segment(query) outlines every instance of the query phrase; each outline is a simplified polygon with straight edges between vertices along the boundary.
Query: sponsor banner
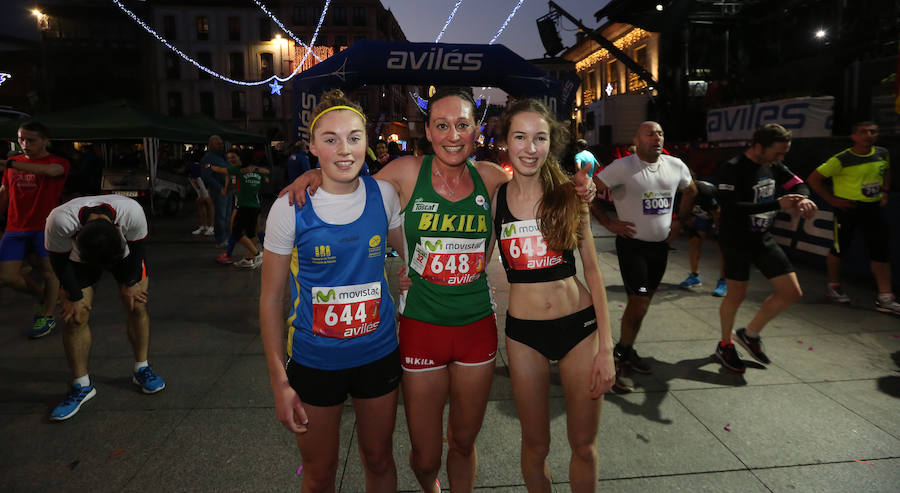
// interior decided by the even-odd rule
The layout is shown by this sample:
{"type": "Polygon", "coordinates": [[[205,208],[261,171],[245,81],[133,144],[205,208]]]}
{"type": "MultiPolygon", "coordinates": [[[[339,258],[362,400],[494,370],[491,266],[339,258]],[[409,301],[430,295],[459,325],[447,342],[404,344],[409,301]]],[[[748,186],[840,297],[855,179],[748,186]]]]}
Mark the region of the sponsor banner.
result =
{"type": "Polygon", "coordinates": [[[348,90],[370,84],[430,85],[437,83],[448,86],[490,86],[497,87],[516,97],[531,97],[542,99],[560,120],[569,118],[579,82],[577,76],[568,76],[561,81],[548,74],[502,45],[392,42],[388,41],[362,40],[306,70],[292,80],[296,98],[295,127],[299,138],[308,139],[308,126],[312,119],[309,114],[323,92],[337,88],[348,90]]]}
{"type": "Polygon", "coordinates": [[[756,129],[768,123],[777,123],[792,131],[794,139],[832,136],[832,125],[834,98],[830,96],[797,98],[714,109],[709,110],[707,116],[707,137],[709,141],[749,140],[756,129]]]}

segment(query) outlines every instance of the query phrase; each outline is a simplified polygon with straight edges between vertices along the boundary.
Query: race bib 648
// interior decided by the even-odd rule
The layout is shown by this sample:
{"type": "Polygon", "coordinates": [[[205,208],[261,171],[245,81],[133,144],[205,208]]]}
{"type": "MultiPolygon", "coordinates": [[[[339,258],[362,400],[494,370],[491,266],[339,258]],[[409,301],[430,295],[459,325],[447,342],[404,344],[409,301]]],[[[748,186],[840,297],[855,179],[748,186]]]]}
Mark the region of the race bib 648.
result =
{"type": "Polygon", "coordinates": [[[485,267],[485,238],[471,239],[422,237],[411,257],[410,266],[424,279],[437,284],[450,285],[458,285],[467,284],[479,279],[485,267]]]}

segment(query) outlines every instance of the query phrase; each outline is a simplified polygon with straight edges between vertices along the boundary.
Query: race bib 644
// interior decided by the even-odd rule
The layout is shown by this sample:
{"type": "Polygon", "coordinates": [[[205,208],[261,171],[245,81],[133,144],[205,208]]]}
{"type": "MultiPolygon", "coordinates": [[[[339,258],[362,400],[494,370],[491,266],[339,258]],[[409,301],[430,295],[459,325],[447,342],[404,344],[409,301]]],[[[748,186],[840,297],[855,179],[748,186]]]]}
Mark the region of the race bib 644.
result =
{"type": "Polygon", "coordinates": [[[380,323],[381,283],[377,282],[363,284],[331,287],[312,287],[313,316],[313,334],[320,336],[345,339],[360,336],[375,331],[380,323]]]}

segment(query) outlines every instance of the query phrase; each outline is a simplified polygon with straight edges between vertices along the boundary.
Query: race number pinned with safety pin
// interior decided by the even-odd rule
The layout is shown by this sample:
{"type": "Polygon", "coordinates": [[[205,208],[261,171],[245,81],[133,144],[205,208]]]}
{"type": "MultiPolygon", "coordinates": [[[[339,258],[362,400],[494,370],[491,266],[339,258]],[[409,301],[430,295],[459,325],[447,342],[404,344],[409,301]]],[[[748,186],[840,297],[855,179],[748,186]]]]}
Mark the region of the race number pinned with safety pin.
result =
{"type": "Polygon", "coordinates": [[[448,285],[456,285],[467,284],[479,279],[485,267],[485,238],[472,239],[423,237],[416,246],[409,266],[424,279],[437,284],[448,285]]]}
{"type": "Polygon", "coordinates": [[[528,270],[552,267],[563,262],[563,256],[561,251],[548,249],[547,245],[535,219],[503,223],[500,233],[500,242],[510,267],[515,270],[528,270]]]}
{"type": "Polygon", "coordinates": [[[649,192],[645,192],[642,197],[642,207],[644,215],[660,215],[669,213],[671,210],[673,205],[674,195],[672,191],[651,191],[649,192]]]}
{"type": "Polygon", "coordinates": [[[332,287],[312,287],[313,316],[313,333],[318,336],[346,339],[361,336],[376,330],[380,323],[381,283],[377,282],[363,284],[332,287]]]}

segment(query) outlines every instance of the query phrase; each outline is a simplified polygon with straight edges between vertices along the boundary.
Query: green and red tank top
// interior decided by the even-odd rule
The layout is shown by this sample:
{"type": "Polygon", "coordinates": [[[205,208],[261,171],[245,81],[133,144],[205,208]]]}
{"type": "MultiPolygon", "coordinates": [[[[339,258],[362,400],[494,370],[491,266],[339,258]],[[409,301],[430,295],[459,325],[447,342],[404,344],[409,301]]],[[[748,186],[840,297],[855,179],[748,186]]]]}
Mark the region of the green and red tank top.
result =
{"type": "Polygon", "coordinates": [[[494,309],[486,275],[486,250],[491,237],[492,226],[489,194],[473,163],[469,160],[465,165],[474,183],[473,193],[463,199],[453,202],[439,195],[431,185],[432,155],[424,156],[414,190],[402,212],[409,276],[413,285],[400,297],[400,313],[408,318],[437,325],[454,326],[466,325],[490,315],[494,309]]]}

